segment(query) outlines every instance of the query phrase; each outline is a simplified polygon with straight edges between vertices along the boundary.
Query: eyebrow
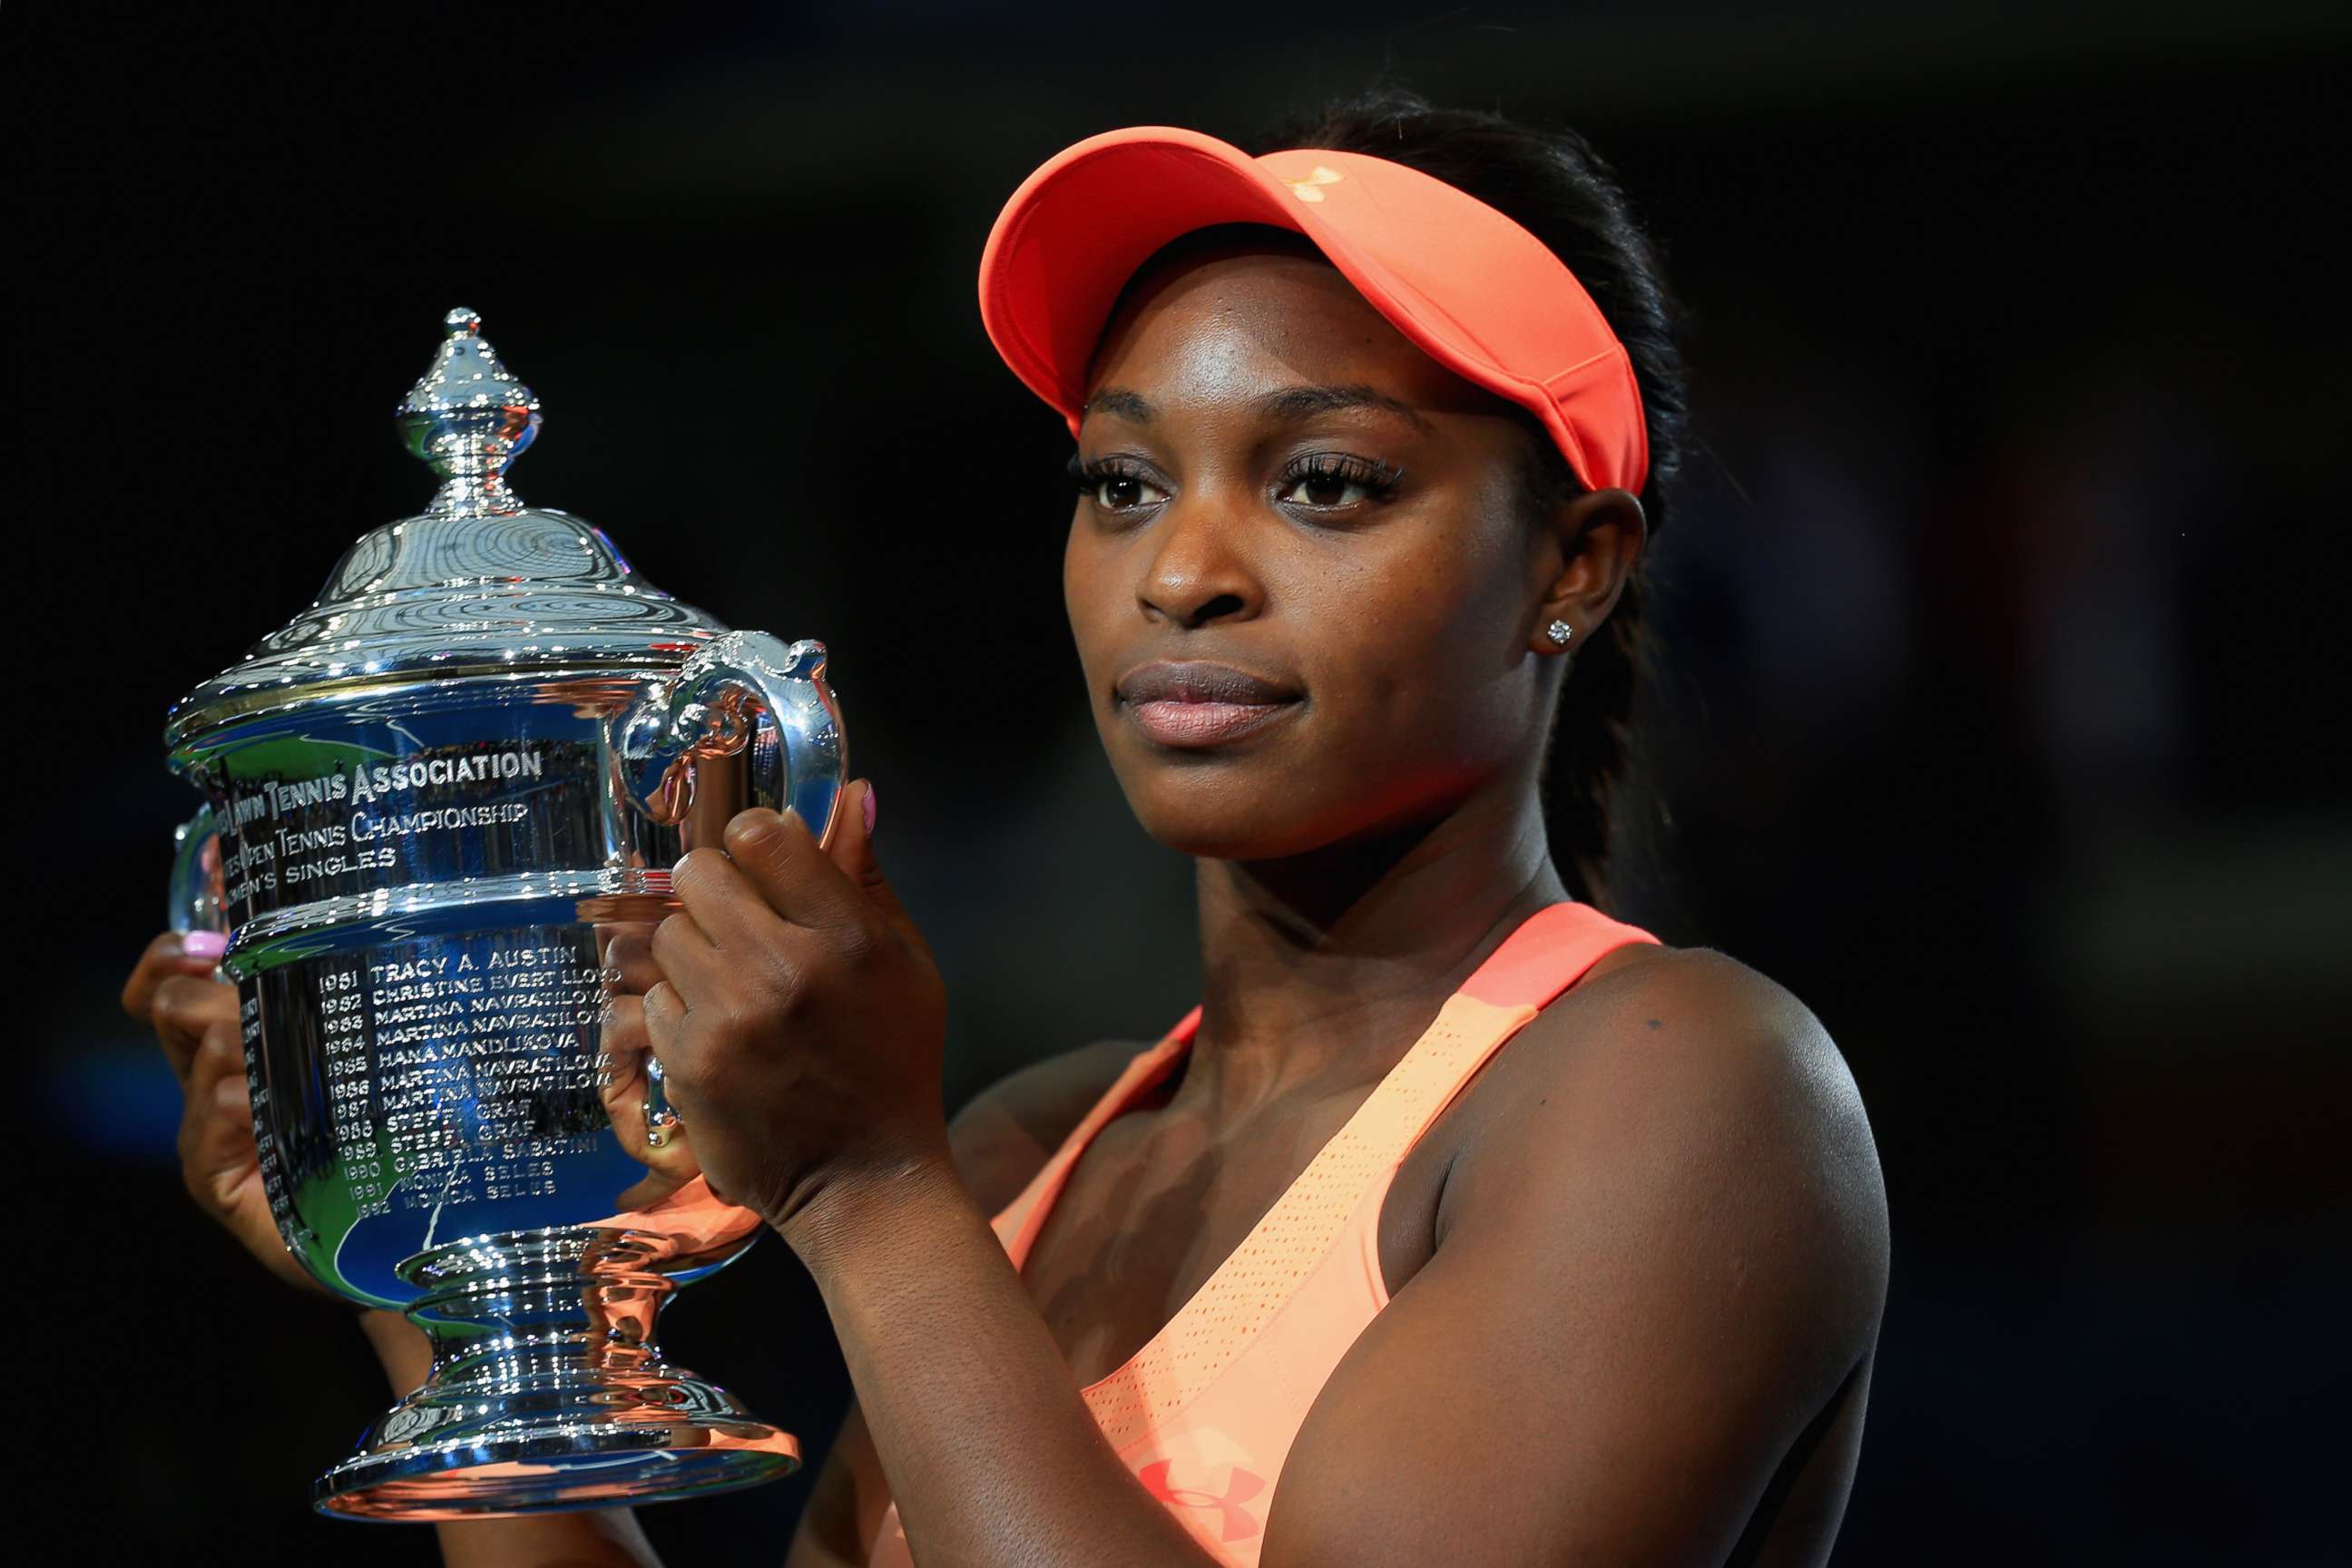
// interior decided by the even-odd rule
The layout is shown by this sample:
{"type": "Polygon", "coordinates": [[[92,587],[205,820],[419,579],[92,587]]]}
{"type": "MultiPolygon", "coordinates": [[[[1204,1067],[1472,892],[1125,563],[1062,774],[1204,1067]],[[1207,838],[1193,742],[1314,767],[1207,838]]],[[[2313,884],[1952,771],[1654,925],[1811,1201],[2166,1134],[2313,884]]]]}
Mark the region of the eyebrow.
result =
{"type": "MultiPolygon", "coordinates": [[[[1329,412],[1369,408],[1401,416],[1421,430],[1429,427],[1424,418],[1412,405],[1366,384],[1306,385],[1280,389],[1253,400],[1252,409],[1263,416],[1294,421],[1329,412]]],[[[1082,405],[1081,416],[1097,412],[1117,416],[1136,424],[1149,424],[1158,413],[1151,402],[1129,388],[1108,387],[1097,392],[1082,405]]]]}

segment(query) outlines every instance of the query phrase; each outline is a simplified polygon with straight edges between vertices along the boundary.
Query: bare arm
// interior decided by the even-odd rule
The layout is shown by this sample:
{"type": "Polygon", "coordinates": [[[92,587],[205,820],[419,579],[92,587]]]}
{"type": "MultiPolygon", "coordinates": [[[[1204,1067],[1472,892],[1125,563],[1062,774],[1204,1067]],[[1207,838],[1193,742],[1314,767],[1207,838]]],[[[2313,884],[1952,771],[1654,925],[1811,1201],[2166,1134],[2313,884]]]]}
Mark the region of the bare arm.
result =
{"type": "MultiPolygon", "coordinates": [[[[973,1100],[950,1125],[950,1141],[956,1173],[982,1212],[992,1214],[1013,1201],[1139,1047],[1108,1041],[1047,1059],[1009,1076],[973,1100]]],[[[785,1568],[864,1568],[892,1497],[864,1414],[854,1399],[801,1519],[785,1568]]]]}
{"type": "Polygon", "coordinates": [[[801,1517],[786,1563],[786,1568],[866,1568],[890,1499],[870,1433],[854,1399],[801,1517]]]}
{"type": "MultiPolygon", "coordinates": [[[[1361,1336],[1322,1391],[1287,1460],[1265,1540],[1265,1568],[1342,1562],[1375,1567],[1437,1562],[1718,1563],[1729,1557],[1787,1455],[1832,1401],[1864,1378],[1886,1282],[1886,1223],[1876,1158],[1851,1078],[1815,1019],[1777,987],[1719,955],[1694,952],[1632,970],[1572,1036],[1523,1040],[1521,1066],[1542,1065],[1500,1121],[1457,1162],[1441,1207],[1437,1251],[1361,1336]]],[[[1839,1473],[1819,1533],[1824,1552],[1847,1477],[1839,1473]]]]}
{"type": "Polygon", "coordinates": [[[1053,1568],[1081,1563],[1140,1568],[1213,1568],[1213,1562],[1128,1473],[1097,1428],[1052,1336],[977,1206],[944,1163],[922,1163],[834,1184],[784,1221],[784,1233],[815,1278],[847,1360],[861,1412],[885,1465],[915,1559],[928,1568],[1053,1568]]]}

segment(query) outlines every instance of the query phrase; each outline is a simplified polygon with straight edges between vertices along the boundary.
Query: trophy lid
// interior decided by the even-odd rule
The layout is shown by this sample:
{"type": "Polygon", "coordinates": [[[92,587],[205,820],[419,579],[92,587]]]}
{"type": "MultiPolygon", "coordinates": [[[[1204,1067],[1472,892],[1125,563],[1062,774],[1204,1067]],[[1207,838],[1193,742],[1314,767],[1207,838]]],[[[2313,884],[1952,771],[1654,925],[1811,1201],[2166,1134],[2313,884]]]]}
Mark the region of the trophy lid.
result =
{"type": "Polygon", "coordinates": [[[446,335],[431,365],[399,405],[396,423],[404,445],[444,481],[424,512],[373,530],[343,554],[314,604],[252,647],[243,660],[190,692],[170,711],[165,740],[173,745],[233,717],[331,693],[420,680],[672,667],[729,628],[643,580],[601,531],[561,510],[525,507],[506,481],[506,467],[533,442],[541,422],[538,397],[507,371],[471,310],[459,308],[446,315],[446,335]]]}

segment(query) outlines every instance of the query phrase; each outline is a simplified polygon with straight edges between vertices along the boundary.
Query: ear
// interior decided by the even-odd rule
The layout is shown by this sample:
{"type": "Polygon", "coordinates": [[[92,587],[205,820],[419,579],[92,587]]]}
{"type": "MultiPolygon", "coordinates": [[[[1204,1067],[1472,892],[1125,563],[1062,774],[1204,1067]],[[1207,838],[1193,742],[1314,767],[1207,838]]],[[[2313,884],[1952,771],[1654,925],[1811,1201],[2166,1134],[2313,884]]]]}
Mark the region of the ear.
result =
{"type": "Polygon", "coordinates": [[[1567,497],[1553,509],[1547,528],[1548,545],[1539,557],[1550,576],[1533,615],[1528,646],[1538,654],[1559,655],[1582,647],[1607,617],[1639,562],[1647,540],[1646,518],[1637,497],[1621,489],[1609,489],[1567,497]],[[1549,629],[1558,621],[1571,629],[1566,643],[1555,638],[1549,629]]]}

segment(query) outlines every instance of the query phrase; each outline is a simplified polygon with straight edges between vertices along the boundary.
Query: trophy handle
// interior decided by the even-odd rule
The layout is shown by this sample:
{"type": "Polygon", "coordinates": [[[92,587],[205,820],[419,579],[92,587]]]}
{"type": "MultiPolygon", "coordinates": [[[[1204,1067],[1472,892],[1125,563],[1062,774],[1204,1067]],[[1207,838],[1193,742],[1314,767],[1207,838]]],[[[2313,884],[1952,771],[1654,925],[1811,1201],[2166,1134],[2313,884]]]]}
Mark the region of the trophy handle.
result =
{"type": "Polygon", "coordinates": [[[173,831],[174,858],[169,879],[167,929],[184,933],[194,931],[226,932],[229,928],[225,915],[220,853],[213,810],[208,804],[173,831]]]}
{"type": "MultiPolygon", "coordinates": [[[[765,632],[736,631],[722,636],[692,656],[666,687],[649,693],[615,720],[614,743],[623,786],[636,807],[656,822],[672,826],[685,822],[695,801],[698,762],[751,753],[752,766],[769,776],[753,778],[754,798],[797,813],[821,844],[830,841],[849,766],[837,700],[824,677],[826,650],[818,641],[803,639],[788,646],[765,632]],[[774,728],[777,745],[753,744],[762,710],[774,728]]],[[[647,1142],[662,1147],[678,1119],[667,1106],[659,1063],[647,1062],[647,1142]]]]}
{"type": "Polygon", "coordinates": [[[634,704],[615,723],[614,749],[632,803],[654,821],[671,826],[685,822],[694,801],[698,761],[739,755],[750,745],[755,767],[763,766],[771,776],[753,781],[758,798],[797,812],[821,843],[829,841],[847,773],[847,756],[836,699],[824,679],[826,654],[822,643],[805,639],[788,646],[766,633],[737,631],[726,634],[694,654],[670,682],[634,704]],[[769,716],[781,744],[752,746],[759,709],[769,716]]]}

